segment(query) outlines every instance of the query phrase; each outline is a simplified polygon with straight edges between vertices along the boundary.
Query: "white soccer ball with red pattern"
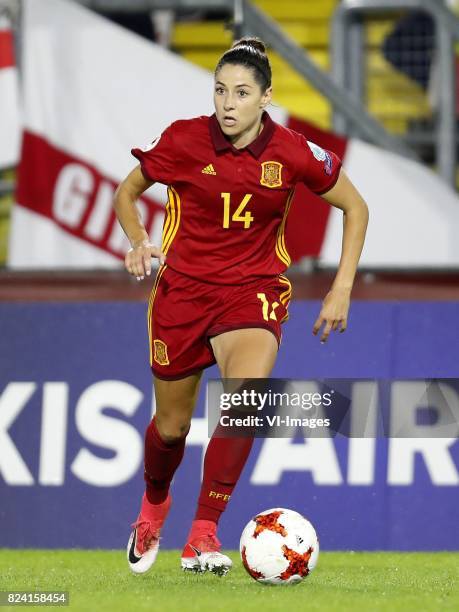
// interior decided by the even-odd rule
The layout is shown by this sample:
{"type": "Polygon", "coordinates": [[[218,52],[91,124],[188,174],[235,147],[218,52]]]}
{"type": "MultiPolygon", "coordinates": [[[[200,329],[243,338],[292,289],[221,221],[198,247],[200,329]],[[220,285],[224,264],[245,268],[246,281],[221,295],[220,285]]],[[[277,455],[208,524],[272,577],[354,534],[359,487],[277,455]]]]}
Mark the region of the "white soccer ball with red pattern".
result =
{"type": "Polygon", "coordinates": [[[319,542],[314,528],[310,522],[300,514],[292,510],[281,508],[273,508],[257,515],[247,524],[242,533],[240,541],[240,552],[243,564],[250,576],[260,583],[275,585],[282,585],[298,583],[302,580],[313,570],[317,563],[319,552],[319,542]]]}

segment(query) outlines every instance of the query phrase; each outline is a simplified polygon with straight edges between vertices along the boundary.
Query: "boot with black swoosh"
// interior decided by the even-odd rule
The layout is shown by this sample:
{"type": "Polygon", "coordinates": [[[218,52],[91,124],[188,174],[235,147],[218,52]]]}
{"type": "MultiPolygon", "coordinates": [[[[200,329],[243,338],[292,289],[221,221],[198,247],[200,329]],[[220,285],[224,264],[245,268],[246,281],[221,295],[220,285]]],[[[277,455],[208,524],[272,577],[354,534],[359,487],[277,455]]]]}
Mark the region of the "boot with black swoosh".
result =
{"type": "Polygon", "coordinates": [[[171,503],[171,498],[170,493],[163,503],[159,504],[150,504],[144,494],[140,513],[136,521],[132,526],[133,530],[130,536],[127,548],[127,557],[129,566],[132,572],[136,574],[142,574],[147,572],[155,562],[159,547],[160,532],[169,511],[171,503]]]}

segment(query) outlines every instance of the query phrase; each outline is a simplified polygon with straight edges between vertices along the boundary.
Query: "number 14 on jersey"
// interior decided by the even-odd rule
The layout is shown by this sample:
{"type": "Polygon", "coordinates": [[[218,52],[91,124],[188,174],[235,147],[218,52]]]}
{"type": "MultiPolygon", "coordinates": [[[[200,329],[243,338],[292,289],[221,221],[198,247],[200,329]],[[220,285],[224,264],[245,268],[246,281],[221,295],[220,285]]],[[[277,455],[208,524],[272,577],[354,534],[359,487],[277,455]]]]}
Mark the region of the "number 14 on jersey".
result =
{"type": "Polygon", "coordinates": [[[230,221],[235,222],[244,223],[244,229],[249,229],[254,218],[249,211],[246,211],[244,215],[242,213],[252,197],[252,194],[246,194],[231,216],[231,193],[221,193],[221,197],[223,198],[224,209],[223,216],[223,228],[230,228],[230,221]]]}

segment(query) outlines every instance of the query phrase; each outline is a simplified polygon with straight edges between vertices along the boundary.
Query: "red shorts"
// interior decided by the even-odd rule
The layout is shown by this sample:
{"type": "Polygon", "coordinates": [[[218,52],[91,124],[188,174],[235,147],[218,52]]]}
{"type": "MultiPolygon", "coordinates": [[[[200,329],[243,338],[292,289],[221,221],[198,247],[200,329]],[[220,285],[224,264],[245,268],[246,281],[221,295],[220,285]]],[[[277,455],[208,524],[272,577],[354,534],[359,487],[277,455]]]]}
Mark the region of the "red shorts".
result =
{"type": "Polygon", "coordinates": [[[197,372],[216,363],[209,339],[227,331],[244,328],[266,328],[274,334],[279,345],[281,341],[281,324],[289,318],[287,310],[291,295],[291,283],[284,275],[266,277],[262,277],[243,285],[221,285],[199,281],[177,272],[166,265],[159,269],[149,301],[148,314],[148,328],[150,347],[150,365],[155,376],[162,379],[179,379],[197,372]]]}

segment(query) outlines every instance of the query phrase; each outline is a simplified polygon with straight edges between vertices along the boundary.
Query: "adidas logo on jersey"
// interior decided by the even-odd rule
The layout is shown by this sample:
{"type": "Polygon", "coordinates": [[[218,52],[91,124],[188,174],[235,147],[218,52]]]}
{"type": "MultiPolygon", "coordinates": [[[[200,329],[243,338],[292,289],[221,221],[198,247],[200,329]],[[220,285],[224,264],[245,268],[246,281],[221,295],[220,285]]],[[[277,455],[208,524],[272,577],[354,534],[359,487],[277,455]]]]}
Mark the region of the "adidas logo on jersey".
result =
{"type": "Polygon", "coordinates": [[[201,173],[206,174],[212,175],[216,175],[216,172],[212,164],[210,164],[208,165],[202,169],[201,173]]]}

